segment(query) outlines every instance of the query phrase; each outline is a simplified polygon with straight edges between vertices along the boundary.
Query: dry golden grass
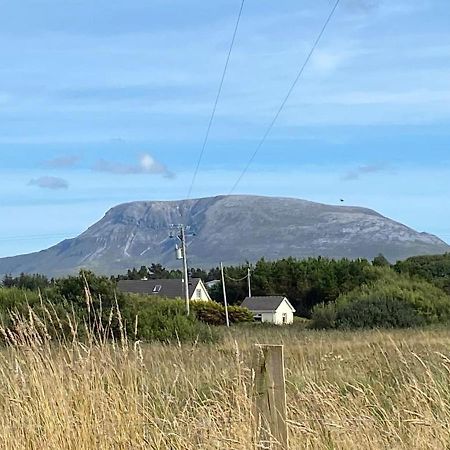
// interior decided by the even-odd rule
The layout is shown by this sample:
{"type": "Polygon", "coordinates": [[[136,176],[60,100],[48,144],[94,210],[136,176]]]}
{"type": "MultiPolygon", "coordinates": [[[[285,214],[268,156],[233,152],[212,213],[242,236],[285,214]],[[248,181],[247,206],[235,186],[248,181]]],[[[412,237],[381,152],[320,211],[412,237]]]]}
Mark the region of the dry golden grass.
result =
{"type": "Polygon", "coordinates": [[[63,345],[36,343],[9,346],[0,352],[0,447],[7,449],[253,449],[250,389],[250,362],[254,343],[284,343],[286,347],[290,440],[292,449],[443,449],[450,446],[450,332],[446,330],[340,333],[293,330],[251,328],[231,330],[220,345],[189,345],[72,343],[63,345]]]}

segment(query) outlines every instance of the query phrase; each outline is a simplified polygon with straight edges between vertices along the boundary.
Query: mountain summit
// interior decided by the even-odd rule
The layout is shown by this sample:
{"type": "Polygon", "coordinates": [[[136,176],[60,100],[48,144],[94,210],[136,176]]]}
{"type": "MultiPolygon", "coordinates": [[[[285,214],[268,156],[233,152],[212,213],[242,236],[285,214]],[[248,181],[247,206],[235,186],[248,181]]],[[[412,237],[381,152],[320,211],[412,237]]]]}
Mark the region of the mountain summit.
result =
{"type": "Polygon", "coordinates": [[[168,238],[170,225],[185,222],[197,236],[190,238],[189,255],[190,265],[204,267],[216,266],[221,260],[227,263],[242,263],[246,261],[255,261],[261,258],[274,259],[291,256],[299,258],[311,256],[320,256],[336,258],[372,258],[381,253],[392,261],[420,254],[436,254],[450,251],[450,246],[435,236],[415,231],[372,210],[358,207],[332,206],[296,199],[238,195],[178,201],[155,201],[126,203],[113,208],[102,219],[76,238],[67,240],[41,252],[0,259],[0,274],[39,273],[56,276],[72,273],[82,268],[89,268],[101,273],[111,274],[123,272],[132,267],[158,262],[169,267],[177,266],[174,249],[175,241],[168,238]]]}

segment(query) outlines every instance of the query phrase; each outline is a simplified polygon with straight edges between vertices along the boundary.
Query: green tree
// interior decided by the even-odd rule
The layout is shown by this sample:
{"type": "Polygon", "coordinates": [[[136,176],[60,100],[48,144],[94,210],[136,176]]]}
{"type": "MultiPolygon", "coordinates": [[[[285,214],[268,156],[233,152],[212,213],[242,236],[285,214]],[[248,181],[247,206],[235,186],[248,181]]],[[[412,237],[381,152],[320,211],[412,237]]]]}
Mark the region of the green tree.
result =
{"type": "Polygon", "coordinates": [[[419,256],[400,261],[395,264],[394,269],[399,273],[426,280],[441,288],[448,294],[450,294],[450,252],[443,255],[419,256]]]}
{"type": "Polygon", "coordinates": [[[372,263],[374,267],[390,267],[391,265],[390,263],[384,255],[380,253],[377,257],[375,257],[372,263]]]}

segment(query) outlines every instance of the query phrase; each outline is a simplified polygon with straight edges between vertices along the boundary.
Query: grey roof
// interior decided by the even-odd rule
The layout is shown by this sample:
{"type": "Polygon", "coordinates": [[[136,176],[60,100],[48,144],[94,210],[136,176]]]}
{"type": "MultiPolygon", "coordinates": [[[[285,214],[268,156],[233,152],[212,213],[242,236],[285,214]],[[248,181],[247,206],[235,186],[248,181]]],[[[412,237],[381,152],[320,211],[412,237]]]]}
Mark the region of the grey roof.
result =
{"type": "MultiPolygon", "coordinates": [[[[118,282],[118,289],[120,292],[129,293],[143,294],[169,298],[173,298],[184,297],[184,282],[180,279],[157,279],[153,280],[122,280],[118,282]],[[159,286],[161,287],[159,290],[155,289],[159,286]]],[[[201,280],[198,278],[194,279],[191,279],[189,285],[189,292],[191,299],[194,294],[197,287],[201,280]]]]}
{"type": "MultiPolygon", "coordinates": [[[[285,296],[260,296],[258,297],[247,297],[243,302],[241,306],[249,309],[252,311],[276,311],[281,304],[285,299],[287,300],[285,296]]],[[[288,302],[291,307],[290,303],[288,302]]]]}

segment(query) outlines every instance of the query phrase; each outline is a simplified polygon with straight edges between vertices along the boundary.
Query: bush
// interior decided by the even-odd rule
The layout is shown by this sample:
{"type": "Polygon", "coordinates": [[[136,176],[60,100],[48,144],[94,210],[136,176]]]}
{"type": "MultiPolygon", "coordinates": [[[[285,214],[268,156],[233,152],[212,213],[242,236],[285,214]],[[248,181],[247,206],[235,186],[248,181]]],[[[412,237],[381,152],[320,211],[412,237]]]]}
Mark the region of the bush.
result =
{"type": "Polygon", "coordinates": [[[55,284],[56,291],[58,295],[72,303],[85,307],[87,300],[87,294],[90,298],[91,304],[94,308],[99,308],[108,309],[117,305],[121,307],[124,301],[124,294],[117,292],[116,283],[112,281],[108,278],[103,276],[98,276],[89,271],[81,270],[78,276],[71,276],[64,278],[58,279],[55,284]]]}
{"type": "Polygon", "coordinates": [[[423,318],[426,323],[432,323],[447,322],[450,318],[450,297],[445,294],[442,290],[425,281],[412,279],[406,276],[402,276],[392,274],[378,281],[371,286],[365,286],[339,298],[337,302],[342,308],[345,303],[367,298],[374,297],[378,299],[396,299],[412,306],[419,316],[423,318]]]}
{"type": "Polygon", "coordinates": [[[369,296],[355,301],[343,304],[339,309],[336,315],[335,326],[339,328],[347,328],[351,329],[360,328],[408,328],[423,325],[425,321],[414,308],[413,305],[397,298],[389,297],[380,298],[376,296],[369,296]]]}
{"type": "Polygon", "coordinates": [[[330,329],[335,328],[336,324],[336,306],[334,302],[329,303],[317,305],[313,308],[310,326],[310,328],[317,329],[330,329]]]}
{"type": "Polygon", "coordinates": [[[249,309],[243,307],[237,306],[230,306],[229,309],[229,314],[230,322],[233,323],[247,323],[254,322],[254,317],[252,313],[249,309]]]}
{"type": "Polygon", "coordinates": [[[217,334],[207,325],[199,321],[194,314],[186,315],[184,302],[179,300],[165,299],[143,296],[131,295],[126,297],[124,306],[122,312],[123,317],[126,323],[127,334],[135,339],[147,341],[156,341],[169,342],[173,341],[184,342],[213,342],[217,340],[217,334]]]}
{"type": "Polygon", "coordinates": [[[339,297],[336,302],[326,305],[321,305],[315,308],[313,314],[312,327],[317,328],[375,328],[412,327],[424,324],[443,323],[450,321],[450,298],[440,289],[425,281],[413,279],[386,271],[384,277],[368,286],[363,286],[339,297]]]}
{"type": "Polygon", "coordinates": [[[442,255],[420,256],[410,258],[406,260],[397,262],[394,268],[397,272],[411,276],[420,278],[436,285],[450,295],[450,253],[442,255]]]}
{"type": "MultiPolygon", "coordinates": [[[[225,306],[215,302],[197,301],[191,303],[191,308],[196,317],[201,321],[210,325],[224,325],[226,322],[225,306]]],[[[228,309],[230,323],[238,323],[253,322],[253,315],[248,309],[236,306],[230,306],[228,309]]]]}
{"type": "MultiPolygon", "coordinates": [[[[0,325],[7,334],[18,336],[22,327],[27,324],[43,336],[58,340],[72,339],[75,328],[79,340],[88,336],[102,339],[114,337],[120,339],[125,331],[129,338],[147,341],[211,342],[217,340],[217,333],[206,324],[198,320],[194,314],[186,316],[183,301],[170,300],[141,296],[120,294],[119,311],[116,304],[116,294],[111,283],[103,277],[94,277],[89,274],[86,278],[93,280],[93,289],[90,285],[87,292],[84,276],[67,278],[59,281],[57,286],[45,289],[42,293],[15,288],[0,288],[0,325]]],[[[242,313],[239,308],[235,315],[237,321],[242,313]]]]}
{"type": "Polygon", "coordinates": [[[54,288],[47,288],[41,293],[24,289],[14,288],[8,289],[0,289],[0,319],[3,337],[7,334],[14,338],[19,336],[24,326],[29,326],[31,331],[37,336],[38,334],[44,339],[64,340],[68,338],[72,339],[74,330],[77,329],[77,338],[85,338],[87,331],[83,317],[83,313],[74,305],[59,296],[54,288]]]}

